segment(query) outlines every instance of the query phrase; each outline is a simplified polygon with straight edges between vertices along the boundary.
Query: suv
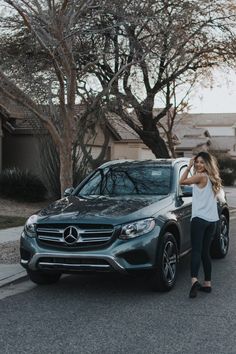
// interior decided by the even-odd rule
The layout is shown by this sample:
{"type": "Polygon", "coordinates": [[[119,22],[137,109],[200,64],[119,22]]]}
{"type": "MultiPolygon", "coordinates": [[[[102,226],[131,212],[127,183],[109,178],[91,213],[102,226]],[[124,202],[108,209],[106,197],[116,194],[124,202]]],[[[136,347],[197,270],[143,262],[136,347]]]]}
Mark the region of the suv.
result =
{"type": "MultiPolygon", "coordinates": [[[[112,161],[104,164],[93,172],[76,188],[67,189],[63,198],[55,202],[28,219],[21,236],[21,265],[25,267],[31,280],[38,284],[47,284],[55,282],[59,279],[62,273],[72,273],[82,271],[120,272],[125,274],[137,271],[149,271],[152,287],[158,290],[170,290],[176,281],[178,259],[190,251],[190,227],[192,192],[191,186],[179,186],[179,178],[187,166],[189,159],[185,158],[177,159],[161,159],[142,161],[112,161]]],[[[223,258],[227,254],[229,241],[229,210],[224,197],[219,204],[219,210],[220,220],[218,230],[213,241],[211,251],[213,256],[223,258]]]]}

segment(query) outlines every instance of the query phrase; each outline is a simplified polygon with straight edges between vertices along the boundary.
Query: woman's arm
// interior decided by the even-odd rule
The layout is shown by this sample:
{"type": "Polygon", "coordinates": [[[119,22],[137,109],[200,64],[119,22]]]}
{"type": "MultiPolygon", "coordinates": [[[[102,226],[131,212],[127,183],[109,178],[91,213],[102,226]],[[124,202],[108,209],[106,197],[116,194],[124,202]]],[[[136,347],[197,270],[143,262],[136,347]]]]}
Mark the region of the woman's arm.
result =
{"type": "Polygon", "coordinates": [[[184,172],[179,181],[179,184],[182,185],[200,184],[203,182],[204,176],[197,174],[188,178],[188,175],[191,169],[194,164],[194,158],[192,158],[189,163],[189,165],[184,172]]]}
{"type": "Polygon", "coordinates": [[[187,168],[181,177],[179,181],[180,186],[181,185],[185,185],[200,184],[203,182],[203,178],[205,181],[205,177],[201,175],[197,174],[188,178],[187,177],[190,170],[187,168]]]}

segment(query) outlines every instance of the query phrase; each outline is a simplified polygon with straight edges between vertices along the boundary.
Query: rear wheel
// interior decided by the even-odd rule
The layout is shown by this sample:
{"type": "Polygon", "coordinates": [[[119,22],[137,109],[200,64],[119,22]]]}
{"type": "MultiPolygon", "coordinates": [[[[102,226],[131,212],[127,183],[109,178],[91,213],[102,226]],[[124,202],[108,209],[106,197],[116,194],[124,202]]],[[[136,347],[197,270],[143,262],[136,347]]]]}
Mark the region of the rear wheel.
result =
{"type": "Polygon", "coordinates": [[[178,250],[176,241],[172,233],[166,232],[162,237],[158,245],[157,260],[156,268],[153,272],[151,278],[151,283],[153,290],[158,291],[167,291],[171,290],[174,286],[176,281],[177,272],[178,250]]]}
{"type": "Polygon", "coordinates": [[[211,249],[211,256],[214,258],[223,258],[227,255],[228,251],[229,243],[229,223],[227,218],[223,213],[220,217],[220,221],[219,221],[216,234],[212,242],[211,249]]]}
{"type": "Polygon", "coordinates": [[[59,280],[61,275],[60,273],[56,273],[37,271],[27,270],[27,272],[31,281],[37,284],[42,285],[47,284],[51,284],[55,283],[59,280]]]}

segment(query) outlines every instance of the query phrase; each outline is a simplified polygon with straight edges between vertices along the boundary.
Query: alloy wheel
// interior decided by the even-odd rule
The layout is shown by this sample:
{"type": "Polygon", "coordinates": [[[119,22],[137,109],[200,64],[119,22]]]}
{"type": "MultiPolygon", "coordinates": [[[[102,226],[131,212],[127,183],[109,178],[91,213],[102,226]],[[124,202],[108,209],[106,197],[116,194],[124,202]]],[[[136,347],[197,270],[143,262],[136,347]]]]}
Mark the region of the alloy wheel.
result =
{"type": "Polygon", "coordinates": [[[226,254],[228,246],[229,241],[228,230],[228,224],[226,219],[223,215],[221,218],[220,233],[220,243],[221,249],[224,254],[226,254]]]}
{"type": "Polygon", "coordinates": [[[177,255],[176,248],[173,242],[169,240],[165,245],[163,255],[163,273],[167,282],[167,283],[171,284],[174,280],[176,275],[177,259],[177,255]]]}

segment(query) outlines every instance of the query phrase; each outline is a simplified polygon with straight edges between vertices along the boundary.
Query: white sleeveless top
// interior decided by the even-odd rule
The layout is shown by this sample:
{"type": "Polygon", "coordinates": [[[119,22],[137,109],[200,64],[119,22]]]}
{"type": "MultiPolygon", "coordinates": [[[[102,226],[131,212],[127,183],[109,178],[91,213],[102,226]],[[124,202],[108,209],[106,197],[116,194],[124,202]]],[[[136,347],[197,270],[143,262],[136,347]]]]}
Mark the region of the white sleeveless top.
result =
{"type": "Polygon", "coordinates": [[[201,218],[207,221],[212,222],[219,220],[219,217],[217,207],[217,200],[212,189],[212,184],[208,176],[206,174],[207,178],[207,183],[205,187],[201,188],[194,184],[193,187],[192,209],[192,218],[197,217],[201,218]]]}

